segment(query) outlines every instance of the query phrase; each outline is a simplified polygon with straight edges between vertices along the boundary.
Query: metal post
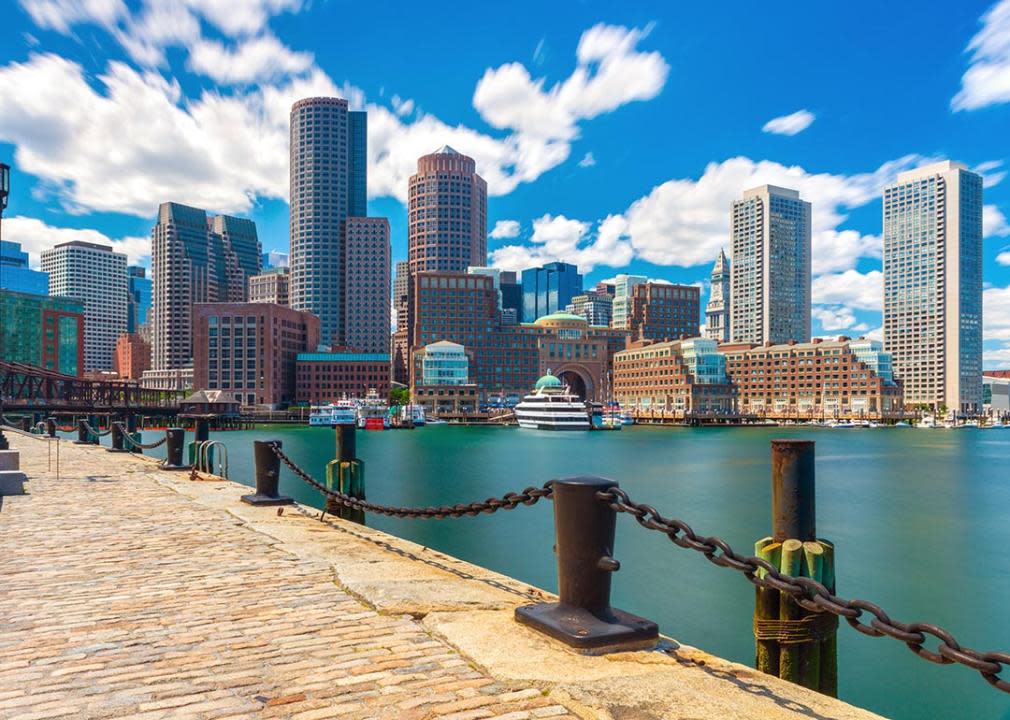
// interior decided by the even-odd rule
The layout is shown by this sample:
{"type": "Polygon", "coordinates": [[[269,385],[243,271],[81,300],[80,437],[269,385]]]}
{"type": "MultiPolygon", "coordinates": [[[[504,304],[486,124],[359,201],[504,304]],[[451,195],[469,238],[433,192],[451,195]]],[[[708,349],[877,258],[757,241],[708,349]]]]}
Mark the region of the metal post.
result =
{"type": "Polygon", "coordinates": [[[181,428],[166,428],[166,458],[160,465],[161,469],[172,470],[187,470],[191,467],[183,463],[183,449],[185,437],[185,430],[181,428]]]}
{"type": "Polygon", "coordinates": [[[31,422],[31,417],[27,416],[22,416],[20,419],[21,430],[25,432],[30,432],[32,427],[31,422]]]}
{"type": "Polygon", "coordinates": [[[77,420],[78,432],[78,438],[72,443],[81,445],[86,444],[90,444],[89,438],[89,434],[87,430],[87,420],[82,418],[77,420]]]}
{"type": "Polygon", "coordinates": [[[46,419],[46,429],[47,433],[50,438],[56,438],[57,426],[56,420],[54,417],[50,417],[46,419]]]}
{"type": "Polygon", "coordinates": [[[97,432],[89,433],[88,439],[90,443],[96,445],[100,444],[100,438],[97,433],[98,427],[98,419],[97,415],[89,415],[88,420],[88,425],[97,432]]]}
{"type": "MultiPolygon", "coordinates": [[[[338,424],[335,429],[336,445],[336,458],[327,464],[326,475],[327,487],[361,500],[365,500],[365,486],[364,463],[356,457],[356,424],[338,424]]],[[[365,521],[364,511],[339,504],[327,498],[325,505],[325,511],[340,518],[364,525],[365,521]]]]}
{"type": "Polygon", "coordinates": [[[254,441],[256,493],[242,496],[241,501],[255,506],[290,505],[295,501],[289,497],[280,495],[278,490],[279,486],[280,460],[273,451],[271,445],[281,446],[280,441],[254,441]]]}
{"type": "Polygon", "coordinates": [[[572,477],[554,481],[553,490],[559,597],[558,603],[542,603],[516,608],[515,617],[518,622],[532,627],[586,654],[651,648],[658,642],[658,626],[653,622],[610,606],[611,574],[621,567],[612,556],[615,536],[616,512],[596,497],[597,493],[618,485],[614,481],[596,477],[572,477]]]}
{"type": "MultiPolygon", "coordinates": [[[[142,433],[138,431],[137,420],[137,416],[132,413],[127,413],[126,418],[126,434],[137,443],[142,442],[142,433]]],[[[134,444],[131,444],[129,450],[131,453],[142,454],[143,453],[143,449],[134,444]]]]}
{"type": "MultiPolygon", "coordinates": [[[[200,459],[198,455],[201,443],[209,440],[209,419],[205,417],[195,418],[194,433],[194,440],[189,443],[188,457],[191,465],[198,465],[200,459]]],[[[211,471],[213,467],[213,450],[209,449],[207,453],[207,470],[211,471]]]]}
{"type": "Polygon", "coordinates": [[[815,442],[803,440],[772,440],[772,536],[775,541],[782,542],[787,539],[796,539],[802,541],[811,541],[815,539],[815,442]]]}
{"type": "Polygon", "coordinates": [[[111,424],[111,444],[107,451],[118,453],[123,452],[127,452],[125,446],[123,426],[120,421],[113,421],[111,424]]]}

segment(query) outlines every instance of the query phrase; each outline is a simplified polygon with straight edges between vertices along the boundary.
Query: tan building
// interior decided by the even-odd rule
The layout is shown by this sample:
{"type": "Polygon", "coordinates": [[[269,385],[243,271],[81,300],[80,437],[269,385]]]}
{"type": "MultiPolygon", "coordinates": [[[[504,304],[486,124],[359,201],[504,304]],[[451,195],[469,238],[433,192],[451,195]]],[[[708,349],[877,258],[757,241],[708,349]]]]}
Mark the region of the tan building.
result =
{"type": "Polygon", "coordinates": [[[248,281],[248,292],[249,302],[256,303],[270,303],[288,307],[289,301],[289,269],[285,267],[276,267],[268,269],[261,273],[250,277],[248,281]]]}
{"type": "Polygon", "coordinates": [[[639,343],[614,355],[613,381],[615,398],[625,410],[637,416],[657,415],[677,419],[730,419],[736,417],[735,390],[725,372],[725,359],[719,354],[715,340],[700,338],[647,344],[639,343]]]}
{"type": "Polygon", "coordinates": [[[144,372],[151,368],[151,348],[149,343],[137,333],[126,333],[119,336],[115,345],[113,369],[122,379],[140,380],[144,372]]]}
{"type": "Polygon", "coordinates": [[[833,341],[816,339],[811,342],[761,346],[745,343],[720,345],[719,352],[726,357],[726,373],[736,387],[739,413],[743,416],[774,419],[855,419],[878,420],[900,419],[904,415],[901,384],[892,375],[890,355],[882,351],[881,342],[863,339],[853,341],[844,336],[833,341]]]}
{"type": "Polygon", "coordinates": [[[677,285],[666,283],[647,282],[636,285],[631,289],[629,318],[626,326],[631,332],[632,340],[668,341],[684,337],[689,338],[698,336],[700,327],[700,289],[696,286],[677,285]]]}

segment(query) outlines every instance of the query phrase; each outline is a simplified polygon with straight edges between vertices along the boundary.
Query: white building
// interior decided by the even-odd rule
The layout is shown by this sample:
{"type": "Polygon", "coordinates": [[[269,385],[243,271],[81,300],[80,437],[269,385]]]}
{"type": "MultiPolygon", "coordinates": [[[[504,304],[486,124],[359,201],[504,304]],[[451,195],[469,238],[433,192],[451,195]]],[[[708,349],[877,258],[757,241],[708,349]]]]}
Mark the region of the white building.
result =
{"type": "Polygon", "coordinates": [[[730,311],[730,338],[734,342],[766,343],[808,342],[811,336],[811,204],[800,199],[798,191],[765,184],[744,192],[742,199],[733,202],[731,212],[732,265],[730,271],[731,306],[730,311]]]}
{"type": "Polygon", "coordinates": [[[439,341],[425,346],[422,361],[422,385],[464,385],[469,383],[469,360],[464,347],[459,344],[447,341],[439,341]]]}
{"type": "Polygon", "coordinates": [[[730,304],[731,300],[730,283],[730,263],[721,249],[710,275],[710,291],[709,300],[706,307],[706,317],[705,336],[718,342],[728,342],[730,338],[730,304]]]}
{"type": "Polygon", "coordinates": [[[893,358],[894,372],[903,382],[905,404],[945,405],[950,412],[973,414],[982,411],[982,220],[983,192],[982,177],[958,163],[945,161],[899,174],[896,182],[883,188],[884,346],[893,358]]]}
{"type": "Polygon", "coordinates": [[[630,329],[631,311],[631,301],[634,287],[647,281],[648,277],[635,275],[617,274],[614,283],[615,290],[612,305],[612,318],[611,327],[618,329],[630,329]]]}
{"type": "Polygon", "coordinates": [[[85,317],[84,340],[84,370],[112,370],[114,349],[118,337],[127,331],[128,303],[127,255],[113,251],[111,247],[82,241],[74,241],[58,245],[41,253],[41,267],[49,276],[48,289],[51,296],[71,297],[82,303],[85,317]]]}

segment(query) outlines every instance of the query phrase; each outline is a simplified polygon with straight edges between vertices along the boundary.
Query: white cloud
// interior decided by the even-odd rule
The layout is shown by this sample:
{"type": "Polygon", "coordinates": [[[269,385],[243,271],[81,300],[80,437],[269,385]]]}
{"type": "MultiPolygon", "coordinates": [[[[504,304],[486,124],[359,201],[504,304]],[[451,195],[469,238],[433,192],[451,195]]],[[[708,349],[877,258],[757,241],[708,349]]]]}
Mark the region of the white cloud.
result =
{"type": "Polygon", "coordinates": [[[69,33],[72,25],[83,22],[92,22],[109,28],[128,14],[126,6],[121,0],[21,0],[21,5],[37,26],[46,29],[51,29],[64,34],[69,33]]]}
{"type": "Polygon", "coordinates": [[[1010,287],[991,287],[983,290],[983,337],[987,340],[995,340],[1010,341],[1010,287]]]}
{"type": "Polygon", "coordinates": [[[988,189],[1000,183],[1007,175],[1007,170],[1003,169],[1004,164],[1002,160],[992,160],[978,164],[972,170],[983,176],[983,187],[988,189]]]}
{"type": "Polygon", "coordinates": [[[862,273],[851,269],[840,273],[828,274],[813,279],[811,290],[813,304],[844,306],[850,309],[866,310],[880,312],[883,306],[883,273],[877,269],[862,273]]]}
{"type": "Polygon", "coordinates": [[[592,152],[587,152],[579,162],[577,166],[584,168],[595,166],[596,162],[594,156],[592,152]]]}
{"type": "Polygon", "coordinates": [[[271,34],[264,35],[243,41],[231,50],[217,41],[202,39],[195,43],[191,49],[187,65],[192,71],[205,75],[222,84],[250,83],[256,81],[271,81],[306,72],[313,65],[313,54],[305,52],[293,52],[271,34]]]}
{"type": "Polygon", "coordinates": [[[1000,265],[1005,266],[1010,266],[1010,250],[1004,250],[998,254],[996,258],[996,262],[1000,265]]]}
{"type": "Polygon", "coordinates": [[[632,260],[632,251],[626,235],[626,222],[621,215],[610,215],[596,225],[595,233],[591,233],[592,223],[568,218],[563,215],[545,215],[533,221],[533,233],[530,239],[531,245],[513,245],[497,249],[491,253],[491,265],[504,270],[520,270],[558,260],[576,264],[582,272],[590,272],[598,265],[622,267],[632,260]]]}
{"type": "Polygon", "coordinates": [[[490,238],[497,239],[505,239],[518,237],[520,230],[520,225],[518,221],[514,220],[498,220],[489,235],[490,238]]]}
{"type": "Polygon", "coordinates": [[[394,94],[391,99],[391,103],[397,115],[404,117],[409,115],[414,110],[415,104],[413,99],[403,99],[398,95],[394,94]]]}
{"type": "Polygon", "coordinates": [[[843,306],[823,306],[821,307],[813,307],[811,312],[813,318],[820,323],[821,328],[825,331],[841,330],[849,328],[856,323],[856,318],[851,309],[843,306]]]}
{"type": "Polygon", "coordinates": [[[864,235],[854,230],[837,230],[825,229],[812,236],[812,274],[817,275],[825,273],[843,271],[854,267],[860,258],[880,259],[882,255],[882,239],[878,236],[864,235]]]}
{"type": "Polygon", "coordinates": [[[786,115],[777,117],[770,120],[763,125],[762,131],[766,133],[777,134],[791,136],[798,134],[809,127],[814,121],[816,116],[804,108],[793,113],[786,115]]]}
{"type": "Polygon", "coordinates": [[[1010,224],[1005,216],[997,205],[988,204],[983,206],[983,237],[1005,237],[1010,235],[1010,224]]]}
{"type": "Polygon", "coordinates": [[[150,238],[133,236],[114,240],[97,230],[57,227],[49,225],[39,219],[21,216],[16,216],[3,220],[4,239],[19,243],[24,251],[29,253],[30,263],[33,267],[38,267],[41,252],[51,248],[57,244],[74,241],[80,241],[112,246],[115,251],[126,253],[130,264],[140,263],[150,257],[150,238]]]}
{"type": "Polygon", "coordinates": [[[981,19],[983,26],[969,43],[965,51],[971,53],[970,64],[963,76],[961,88],[951,101],[952,108],[956,111],[977,109],[991,105],[1010,102],[1010,0],[1002,0],[991,7],[981,19]]]}

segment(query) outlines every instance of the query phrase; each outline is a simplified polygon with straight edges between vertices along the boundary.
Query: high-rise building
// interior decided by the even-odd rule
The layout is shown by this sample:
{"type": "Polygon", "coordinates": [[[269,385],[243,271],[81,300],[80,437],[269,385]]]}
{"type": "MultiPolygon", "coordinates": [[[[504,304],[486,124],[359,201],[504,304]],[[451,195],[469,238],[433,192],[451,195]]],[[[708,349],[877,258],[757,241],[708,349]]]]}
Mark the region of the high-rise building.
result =
{"type": "Polygon", "coordinates": [[[279,268],[287,268],[289,265],[289,254],[284,252],[276,251],[269,251],[261,254],[261,269],[264,270],[279,268]]]}
{"type": "Polygon", "coordinates": [[[394,309],[397,328],[406,328],[407,307],[409,299],[409,263],[406,261],[398,261],[395,266],[395,275],[393,281],[393,293],[392,302],[394,309]]]}
{"type": "Polygon", "coordinates": [[[109,246],[79,241],[59,244],[41,254],[42,269],[49,274],[49,295],[72,298],[82,303],[85,317],[84,354],[84,370],[108,370],[112,368],[114,347],[117,339],[127,328],[127,255],[116,252],[109,246]]]}
{"type": "Polygon", "coordinates": [[[0,290],[0,360],[30,365],[71,376],[82,376],[84,368],[84,320],[82,303],[76,299],[0,290]]]}
{"type": "Polygon", "coordinates": [[[895,373],[902,379],[906,404],[946,405],[949,411],[972,414],[982,411],[982,229],[983,179],[960,163],[944,161],[899,174],[896,182],[883,188],[884,348],[892,354],[895,373]]]}
{"type": "Polygon", "coordinates": [[[144,372],[150,369],[151,357],[151,345],[137,333],[125,333],[116,340],[113,369],[122,379],[140,380],[144,372]]]}
{"type": "Polygon", "coordinates": [[[350,217],[344,223],[345,250],[343,294],[344,306],[344,329],[342,344],[358,352],[388,354],[391,324],[390,293],[390,235],[388,219],[381,217],[350,217]]]}
{"type": "Polygon", "coordinates": [[[537,268],[522,270],[523,308],[523,321],[528,323],[546,315],[558,312],[563,312],[574,296],[582,293],[582,277],[576,265],[562,262],[552,262],[537,268]]]}
{"type": "Polygon", "coordinates": [[[765,184],[744,192],[742,199],[733,202],[731,212],[732,263],[730,271],[731,304],[730,311],[730,338],[736,342],[764,343],[807,342],[811,337],[811,204],[800,199],[798,191],[765,184]]]}
{"type": "Polygon", "coordinates": [[[613,287],[612,326],[618,329],[630,329],[631,307],[631,299],[634,287],[647,281],[645,276],[618,274],[615,279],[613,287]]]}
{"type": "Polygon", "coordinates": [[[152,231],[152,308],[151,312],[152,364],[154,372],[190,367],[192,360],[192,313],[194,304],[204,302],[223,302],[230,298],[246,298],[248,277],[259,272],[260,248],[253,222],[236,218],[209,218],[204,210],[169,202],[159,206],[158,220],[152,231]]]}
{"type": "Polygon", "coordinates": [[[152,294],[152,280],[147,277],[145,268],[141,266],[128,266],[127,270],[128,288],[128,302],[127,333],[135,333],[150,322],[150,314],[152,294]]]}
{"type": "Polygon", "coordinates": [[[584,317],[590,325],[603,326],[611,326],[613,297],[607,293],[605,295],[593,290],[574,296],[566,308],[566,312],[584,317]]]}
{"type": "Polygon", "coordinates": [[[290,111],[290,306],[298,311],[309,311],[321,319],[321,342],[325,345],[342,345],[344,328],[344,221],[349,217],[367,215],[366,169],[362,161],[365,155],[365,112],[349,110],[347,100],[331,97],[314,97],[296,101],[290,111]]]}
{"type": "Polygon", "coordinates": [[[16,292],[43,295],[48,295],[48,274],[30,268],[28,253],[22,251],[20,243],[9,241],[0,241],[0,288],[16,292]]]}
{"type": "Polygon", "coordinates": [[[655,282],[646,282],[634,286],[631,294],[630,313],[626,327],[631,333],[632,340],[644,340],[665,341],[683,338],[691,338],[699,336],[700,302],[700,291],[698,287],[655,282]]]}
{"type": "Polygon", "coordinates": [[[706,309],[706,319],[705,336],[718,342],[728,342],[730,338],[729,330],[730,326],[730,306],[731,302],[730,283],[730,263],[721,249],[710,275],[710,294],[706,309]]]}
{"type": "Polygon", "coordinates": [[[502,301],[502,310],[511,317],[514,316],[517,323],[521,321],[523,300],[522,293],[522,286],[515,271],[501,271],[499,278],[499,289],[501,293],[502,301]]]}
{"type": "Polygon", "coordinates": [[[288,306],[289,302],[289,272],[288,267],[280,266],[265,269],[259,274],[250,277],[248,281],[248,301],[254,303],[267,303],[288,306]]]}

